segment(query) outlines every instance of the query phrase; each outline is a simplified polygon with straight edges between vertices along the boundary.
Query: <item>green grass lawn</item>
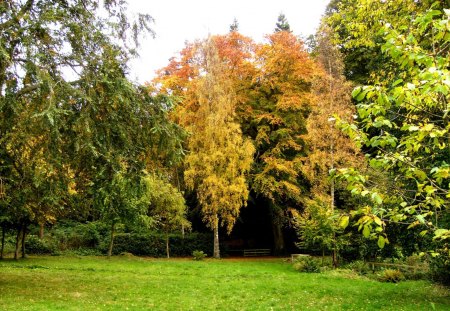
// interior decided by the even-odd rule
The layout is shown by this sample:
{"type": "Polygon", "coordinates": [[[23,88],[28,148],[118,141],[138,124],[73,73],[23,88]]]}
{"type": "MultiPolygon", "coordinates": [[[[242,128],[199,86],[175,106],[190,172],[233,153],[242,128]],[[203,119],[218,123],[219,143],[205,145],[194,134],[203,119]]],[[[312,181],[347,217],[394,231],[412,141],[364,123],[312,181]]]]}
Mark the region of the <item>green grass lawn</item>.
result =
{"type": "Polygon", "coordinates": [[[407,281],[396,284],[384,283],[357,277],[351,279],[336,272],[329,272],[321,274],[310,274],[298,273],[287,263],[280,259],[268,260],[209,260],[196,262],[188,259],[177,259],[173,260],[117,257],[110,260],[102,257],[31,257],[24,260],[17,261],[8,260],[0,261],[0,309],[5,310],[306,310],[450,310],[449,290],[424,281],[407,281]]]}

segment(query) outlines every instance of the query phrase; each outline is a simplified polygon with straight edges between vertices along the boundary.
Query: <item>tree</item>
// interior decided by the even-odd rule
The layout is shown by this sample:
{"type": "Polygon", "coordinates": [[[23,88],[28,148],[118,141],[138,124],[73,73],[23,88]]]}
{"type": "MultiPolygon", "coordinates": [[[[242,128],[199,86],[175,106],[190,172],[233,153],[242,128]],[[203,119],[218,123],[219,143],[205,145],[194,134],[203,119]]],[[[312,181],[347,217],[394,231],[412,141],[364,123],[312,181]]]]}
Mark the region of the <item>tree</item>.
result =
{"type": "MultiPolygon", "coordinates": [[[[209,39],[215,42],[222,67],[235,95],[235,105],[236,119],[240,124],[244,135],[252,139],[257,150],[249,182],[254,193],[261,199],[261,203],[271,205],[275,243],[278,252],[284,248],[282,229],[289,207],[300,208],[302,195],[308,191],[306,183],[301,172],[301,159],[306,155],[305,140],[303,136],[306,132],[306,119],[315,100],[312,87],[317,67],[304,49],[301,41],[290,32],[283,31],[267,36],[267,43],[257,45],[250,39],[243,36],[236,31],[223,36],[214,36],[209,39]]],[[[199,43],[187,45],[178,58],[173,58],[167,67],[161,70],[156,82],[160,84],[160,92],[171,93],[183,98],[174,117],[181,124],[196,123],[198,104],[196,93],[200,86],[195,82],[203,74],[197,65],[203,58],[194,52],[199,43]]]]}
{"type": "Polygon", "coordinates": [[[305,206],[305,209],[300,213],[294,212],[294,223],[300,240],[297,244],[300,248],[317,249],[322,250],[322,257],[325,258],[325,251],[333,251],[333,266],[337,267],[337,253],[349,244],[349,234],[344,234],[344,230],[340,224],[340,214],[330,208],[326,201],[312,200],[305,206]]]}
{"type": "Polygon", "coordinates": [[[332,45],[330,29],[323,25],[317,33],[317,46],[315,52],[318,61],[322,68],[322,74],[318,75],[313,85],[313,89],[316,97],[316,105],[311,107],[311,112],[307,120],[307,134],[303,135],[307,143],[308,154],[302,158],[302,170],[310,185],[310,193],[309,198],[304,200],[305,211],[300,214],[301,224],[307,227],[299,227],[298,231],[304,236],[303,230],[309,230],[311,236],[315,228],[320,231],[314,241],[321,237],[324,246],[333,251],[333,265],[337,267],[337,251],[342,245],[338,240],[341,229],[338,224],[340,214],[346,212],[343,206],[337,205],[336,190],[345,191],[345,184],[336,183],[334,176],[329,175],[333,170],[349,166],[362,168],[364,163],[362,155],[354,142],[335,126],[335,117],[351,122],[355,113],[355,109],[351,99],[352,84],[346,81],[342,74],[343,66],[340,54],[336,47],[332,45]],[[328,237],[324,237],[324,233],[330,233],[328,237]],[[323,219],[314,219],[316,216],[323,219]]]}
{"type": "Polygon", "coordinates": [[[251,182],[252,188],[258,196],[262,197],[271,208],[272,214],[275,252],[280,254],[284,249],[284,241],[282,231],[283,225],[290,208],[299,209],[308,187],[302,172],[302,158],[307,155],[306,142],[303,135],[307,133],[306,122],[311,109],[315,104],[315,98],[312,92],[312,86],[317,70],[317,66],[304,49],[302,42],[290,32],[281,31],[267,36],[268,43],[259,45],[256,50],[256,65],[257,71],[252,85],[253,97],[247,104],[251,113],[249,124],[244,131],[254,140],[257,150],[257,155],[252,171],[253,178],[251,182]]]}
{"type": "Polygon", "coordinates": [[[277,19],[276,27],[274,31],[277,32],[284,31],[291,32],[290,26],[284,14],[282,13],[280,13],[277,19]]]}
{"type": "MultiPolygon", "coordinates": [[[[353,92],[353,96],[358,102],[358,114],[361,121],[359,127],[345,123],[343,127],[356,142],[371,149],[370,164],[373,168],[387,172],[391,179],[388,191],[379,186],[367,187],[368,182],[365,177],[350,169],[342,170],[343,176],[351,182],[352,192],[371,197],[373,205],[354,212],[358,219],[358,224],[369,234],[371,229],[382,231],[386,222],[410,227],[422,227],[421,235],[431,234],[434,240],[442,242],[433,251],[433,255],[438,255],[437,249],[447,262],[450,255],[447,241],[450,237],[448,223],[439,220],[449,216],[449,162],[450,155],[449,138],[450,124],[448,119],[449,101],[449,66],[448,49],[450,24],[449,20],[450,10],[437,10],[432,8],[424,13],[419,13],[407,28],[397,29],[390,25],[385,25],[383,29],[384,41],[382,51],[396,67],[388,74],[391,78],[385,81],[386,75],[376,76],[375,84],[356,88],[353,92]]],[[[387,237],[379,235],[379,246],[383,247],[387,237]]]]}
{"type": "Polygon", "coordinates": [[[143,170],[150,163],[162,166],[182,154],[180,128],[169,121],[167,115],[171,105],[167,97],[153,97],[145,90],[131,83],[126,77],[128,60],[136,55],[141,34],[152,32],[149,26],[152,20],[149,15],[138,14],[135,21],[127,17],[126,2],[111,0],[100,2],[92,0],[58,1],[54,0],[3,1],[0,5],[0,27],[2,34],[0,45],[0,143],[1,164],[0,175],[5,179],[5,189],[17,189],[8,192],[2,202],[6,204],[7,215],[13,215],[19,232],[25,233],[27,224],[55,219],[65,213],[84,213],[83,208],[96,216],[100,215],[112,223],[110,253],[112,249],[115,223],[139,219],[142,211],[138,201],[140,197],[140,179],[143,170]],[[80,206],[73,207],[75,200],[80,206]]]}
{"type": "Polygon", "coordinates": [[[170,258],[169,237],[169,233],[182,228],[189,228],[190,224],[186,217],[187,208],[182,193],[168,182],[154,175],[148,174],[142,180],[144,188],[143,197],[145,204],[149,206],[148,214],[151,216],[156,226],[162,229],[166,236],[166,250],[167,258],[170,258]]]}
{"type": "Polygon", "coordinates": [[[372,82],[373,74],[378,75],[383,74],[388,67],[391,73],[396,67],[380,50],[383,40],[383,36],[380,30],[384,24],[389,24],[398,29],[402,27],[408,27],[409,21],[416,16],[429,8],[432,3],[440,4],[441,8],[445,6],[445,1],[425,0],[421,1],[407,0],[394,0],[388,1],[368,0],[363,2],[355,0],[338,0],[330,2],[326,14],[325,21],[334,32],[335,44],[340,46],[340,50],[343,55],[345,64],[344,73],[346,78],[359,84],[366,84],[372,82]]]}
{"type": "Polygon", "coordinates": [[[227,232],[231,232],[241,207],[246,204],[248,193],[246,181],[246,173],[250,170],[254,148],[250,141],[243,138],[239,125],[234,121],[235,111],[235,101],[232,86],[225,73],[213,41],[209,39],[204,45],[201,51],[204,62],[203,67],[198,70],[204,72],[204,76],[198,79],[196,88],[197,100],[197,110],[189,112],[195,114],[195,122],[187,123],[187,128],[191,135],[188,139],[188,148],[189,152],[185,160],[185,183],[191,189],[196,189],[197,196],[202,209],[203,218],[206,223],[214,232],[214,258],[220,258],[219,237],[219,223],[227,227],[227,232]]]}
{"type": "Polygon", "coordinates": [[[235,32],[239,31],[239,24],[236,18],[234,18],[233,22],[230,26],[230,32],[235,32]]]}

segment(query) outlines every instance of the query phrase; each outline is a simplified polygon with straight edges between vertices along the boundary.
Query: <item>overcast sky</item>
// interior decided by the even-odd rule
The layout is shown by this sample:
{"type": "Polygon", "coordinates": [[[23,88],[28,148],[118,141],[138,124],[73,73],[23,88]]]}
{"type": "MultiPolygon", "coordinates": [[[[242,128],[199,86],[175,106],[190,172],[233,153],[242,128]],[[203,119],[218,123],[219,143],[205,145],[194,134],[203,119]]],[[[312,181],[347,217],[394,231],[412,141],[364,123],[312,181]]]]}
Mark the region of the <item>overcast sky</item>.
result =
{"type": "Polygon", "coordinates": [[[169,59],[177,54],[184,46],[185,41],[206,38],[208,34],[223,34],[227,32],[235,17],[239,24],[239,32],[259,42],[263,40],[263,36],[273,32],[278,15],[284,13],[294,33],[298,35],[306,36],[315,32],[321,17],[329,0],[224,0],[220,1],[208,0],[128,0],[130,11],[150,14],[155,20],[153,28],[156,33],[156,39],[149,38],[145,39],[140,50],[140,58],[132,62],[130,78],[142,83],[152,79],[156,70],[167,65],[169,59]]]}

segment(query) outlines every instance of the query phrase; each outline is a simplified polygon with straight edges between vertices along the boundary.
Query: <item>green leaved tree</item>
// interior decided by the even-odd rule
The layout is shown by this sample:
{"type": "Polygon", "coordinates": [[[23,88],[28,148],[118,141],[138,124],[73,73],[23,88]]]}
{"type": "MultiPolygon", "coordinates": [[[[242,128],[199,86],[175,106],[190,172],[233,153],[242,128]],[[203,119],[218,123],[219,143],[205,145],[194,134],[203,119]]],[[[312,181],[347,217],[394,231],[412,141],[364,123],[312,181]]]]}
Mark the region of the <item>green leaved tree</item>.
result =
{"type": "MultiPolygon", "coordinates": [[[[422,228],[421,235],[431,234],[434,240],[442,242],[433,249],[449,260],[450,256],[448,245],[450,234],[448,221],[450,196],[449,186],[450,170],[449,164],[450,150],[449,96],[450,92],[449,53],[450,32],[449,10],[437,10],[433,8],[417,15],[408,28],[395,28],[387,23],[382,29],[384,40],[381,52],[397,67],[388,74],[392,77],[386,81],[386,75],[376,76],[374,84],[356,88],[352,93],[358,104],[359,126],[344,123],[343,128],[359,144],[370,150],[370,165],[375,169],[386,172],[390,178],[387,187],[377,184],[369,186],[370,180],[351,169],[341,170],[342,175],[351,183],[352,191],[371,198],[374,204],[353,213],[358,216],[358,224],[368,236],[371,229],[381,230],[386,223],[422,228]]],[[[378,239],[380,248],[384,246],[385,237],[381,234],[378,239]]]]}

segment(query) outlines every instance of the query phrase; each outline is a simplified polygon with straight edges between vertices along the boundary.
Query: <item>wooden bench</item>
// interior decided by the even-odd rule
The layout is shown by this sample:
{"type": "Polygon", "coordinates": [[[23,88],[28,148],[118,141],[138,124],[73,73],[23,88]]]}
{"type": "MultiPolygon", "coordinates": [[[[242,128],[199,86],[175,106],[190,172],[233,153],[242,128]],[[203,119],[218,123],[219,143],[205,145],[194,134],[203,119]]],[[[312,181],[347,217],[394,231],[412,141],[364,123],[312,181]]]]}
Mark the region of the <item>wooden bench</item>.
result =
{"type": "Polygon", "coordinates": [[[271,254],[271,250],[269,249],[244,249],[243,253],[244,257],[257,256],[268,256],[271,254]]]}

